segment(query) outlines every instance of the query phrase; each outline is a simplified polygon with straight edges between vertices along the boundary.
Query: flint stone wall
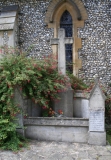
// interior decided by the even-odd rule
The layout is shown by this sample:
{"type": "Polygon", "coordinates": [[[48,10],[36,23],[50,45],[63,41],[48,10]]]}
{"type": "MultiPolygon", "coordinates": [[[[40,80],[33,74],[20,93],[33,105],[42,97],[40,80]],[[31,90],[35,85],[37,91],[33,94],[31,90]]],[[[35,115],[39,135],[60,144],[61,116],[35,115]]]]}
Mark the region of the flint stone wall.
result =
{"type": "MultiPolygon", "coordinates": [[[[85,22],[84,28],[78,28],[78,37],[82,38],[82,49],[79,50],[79,56],[82,60],[82,68],[79,72],[79,77],[81,77],[87,79],[91,79],[95,77],[95,76],[99,76],[102,81],[107,84],[111,81],[111,26],[111,1],[109,0],[104,1],[100,0],[96,1],[88,0],[82,0],[86,9],[88,13],[88,18],[85,22]]],[[[19,43],[20,47],[26,51],[33,43],[34,47],[30,50],[32,55],[37,57],[41,56],[46,55],[53,52],[52,51],[50,41],[51,38],[53,38],[53,29],[50,29],[46,26],[44,21],[46,12],[49,4],[52,0],[41,0],[37,1],[33,0],[21,0],[23,1],[15,0],[0,0],[0,5],[2,9],[2,6],[15,5],[19,5],[19,14],[18,18],[19,26],[19,43]]]]}
{"type": "MultiPolygon", "coordinates": [[[[79,72],[79,77],[83,78],[86,80],[90,80],[97,76],[99,76],[102,82],[103,81],[107,86],[109,82],[110,84],[111,78],[111,24],[111,1],[109,0],[97,0],[99,1],[91,0],[82,0],[86,9],[88,13],[88,18],[85,22],[84,28],[78,28],[78,37],[82,38],[82,49],[79,50],[79,56],[82,60],[82,68],[79,72]]],[[[41,0],[37,1],[33,0],[24,0],[20,1],[16,0],[0,0],[0,7],[4,6],[13,5],[19,5],[19,13],[18,17],[19,31],[19,46],[26,51],[33,44],[34,47],[30,50],[29,54],[39,58],[52,52],[50,41],[50,38],[53,38],[53,29],[48,29],[44,21],[45,20],[45,16],[48,6],[51,1],[52,0],[41,0]]]]}

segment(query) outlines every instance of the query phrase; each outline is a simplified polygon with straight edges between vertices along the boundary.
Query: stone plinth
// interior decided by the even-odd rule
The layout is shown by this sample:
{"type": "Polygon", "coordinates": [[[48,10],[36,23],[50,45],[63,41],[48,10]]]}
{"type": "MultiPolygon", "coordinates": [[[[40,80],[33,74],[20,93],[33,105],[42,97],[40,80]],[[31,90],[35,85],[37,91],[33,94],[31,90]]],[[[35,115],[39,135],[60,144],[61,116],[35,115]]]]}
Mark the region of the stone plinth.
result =
{"type": "Polygon", "coordinates": [[[32,139],[55,141],[73,142],[87,143],[88,139],[88,119],[83,119],[75,118],[77,119],[71,118],[58,118],[54,117],[46,118],[38,117],[40,118],[30,118],[24,119],[24,126],[26,127],[25,134],[26,137],[32,139]]]}
{"type": "Polygon", "coordinates": [[[94,87],[91,93],[89,101],[89,137],[88,142],[89,144],[98,145],[106,145],[106,140],[105,123],[105,97],[102,91],[99,86],[99,83],[97,82],[94,87]]]}

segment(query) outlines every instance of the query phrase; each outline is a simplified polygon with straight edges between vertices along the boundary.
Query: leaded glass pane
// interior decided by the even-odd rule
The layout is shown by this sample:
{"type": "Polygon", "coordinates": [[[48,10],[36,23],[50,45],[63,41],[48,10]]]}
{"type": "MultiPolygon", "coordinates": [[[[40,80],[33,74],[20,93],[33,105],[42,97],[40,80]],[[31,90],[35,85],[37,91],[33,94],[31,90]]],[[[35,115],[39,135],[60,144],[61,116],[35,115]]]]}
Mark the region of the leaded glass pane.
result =
{"type": "Polygon", "coordinates": [[[60,20],[60,28],[64,28],[65,30],[65,37],[72,37],[72,18],[69,12],[66,10],[63,14],[60,20]]]}
{"type": "Polygon", "coordinates": [[[65,45],[66,59],[66,70],[70,73],[74,72],[73,71],[73,67],[72,58],[72,44],[67,44],[65,45]]]}

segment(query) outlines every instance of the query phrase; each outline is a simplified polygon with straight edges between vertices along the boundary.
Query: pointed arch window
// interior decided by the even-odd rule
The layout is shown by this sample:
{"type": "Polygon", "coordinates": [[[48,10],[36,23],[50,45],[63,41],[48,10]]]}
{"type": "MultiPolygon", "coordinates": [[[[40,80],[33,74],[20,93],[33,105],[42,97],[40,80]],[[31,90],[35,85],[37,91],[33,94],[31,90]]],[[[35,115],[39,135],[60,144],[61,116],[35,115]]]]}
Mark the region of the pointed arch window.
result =
{"type": "Polygon", "coordinates": [[[69,12],[66,10],[61,17],[60,22],[60,28],[64,28],[65,30],[65,37],[72,37],[73,36],[72,29],[72,18],[69,12]]]}
{"type": "MultiPolygon", "coordinates": [[[[60,21],[60,28],[64,28],[65,32],[65,37],[72,37],[73,35],[72,26],[73,28],[72,22],[72,18],[69,12],[66,10],[62,15],[60,21]]],[[[73,73],[73,63],[71,62],[73,62],[72,58],[73,60],[72,55],[72,44],[65,44],[65,48],[66,60],[66,69],[69,73],[73,73]]]]}

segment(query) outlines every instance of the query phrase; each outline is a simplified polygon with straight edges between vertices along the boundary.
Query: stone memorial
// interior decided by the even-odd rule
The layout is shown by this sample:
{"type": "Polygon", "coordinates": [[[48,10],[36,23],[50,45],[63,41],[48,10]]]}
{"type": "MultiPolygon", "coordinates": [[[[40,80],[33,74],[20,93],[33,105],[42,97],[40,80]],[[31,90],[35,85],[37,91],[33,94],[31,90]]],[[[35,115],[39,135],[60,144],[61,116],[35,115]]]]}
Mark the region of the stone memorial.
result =
{"type": "Polygon", "coordinates": [[[98,145],[106,145],[106,140],[105,123],[105,96],[99,86],[99,84],[97,81],[91,93],[89,101],[89,137],[88,142],[89,144],[98,145]]]}
{"type": "MultiPolygon", "coordinates": [[[[73,38],[65,37],[65,30],[63,28],[59,28],[58,33],[58,37],[59,38],[51,39],[51,44],[53,45],[55,45],[53,44],[58,45],[58,70],[64,75],[66,75],[66,61],[65,48],[65,44],[72,44],[73,42],[73,38]]],[[[73,117],[73,90],[71,88],[67,88],[69,89],[65,92],[59,93],[60,101],[56,103],[53,103],[53,108],[55,112],[58,112],[58,110],[62,110],[64,115],[64,116],[69,117],[73,117]]]]}
{"type": "Polygon", "coordinates": [[[24,115],[23,117],[24,114],[23,113],[25,109],[24,102],[23,98],[22,93],[19,88],[20,87],[16,87],[14,91],[14,98],[15,104],[18,104],[21,111],[21,112],[16,115],[16,122],[18,126],[17,128],[17,132],[21,134],[22,135],[24,135],[24,125],[23,121],[24,115]]]}

